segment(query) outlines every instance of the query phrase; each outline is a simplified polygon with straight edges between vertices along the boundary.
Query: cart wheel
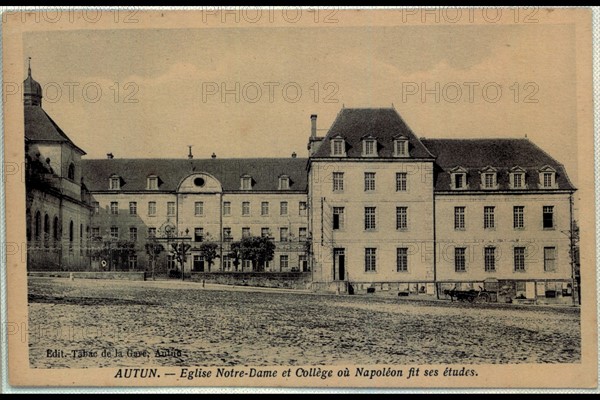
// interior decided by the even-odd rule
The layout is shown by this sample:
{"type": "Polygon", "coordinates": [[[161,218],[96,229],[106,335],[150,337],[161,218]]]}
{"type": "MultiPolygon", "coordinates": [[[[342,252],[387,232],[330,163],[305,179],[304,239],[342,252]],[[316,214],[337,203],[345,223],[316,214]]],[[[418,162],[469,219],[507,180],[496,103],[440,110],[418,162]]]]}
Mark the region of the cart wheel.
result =
{"type": "Polygon", "coordinates": [[[477,302],[482,303],[488,303],[490,302],[490,298],[488,294],[480,294],[477,299],[477,302]]]}
{"type": "Polygon", "coordinates": [[[475,300],[475,296],[469,296],[468,299],[469,303],[473,303],[475,300]]]}

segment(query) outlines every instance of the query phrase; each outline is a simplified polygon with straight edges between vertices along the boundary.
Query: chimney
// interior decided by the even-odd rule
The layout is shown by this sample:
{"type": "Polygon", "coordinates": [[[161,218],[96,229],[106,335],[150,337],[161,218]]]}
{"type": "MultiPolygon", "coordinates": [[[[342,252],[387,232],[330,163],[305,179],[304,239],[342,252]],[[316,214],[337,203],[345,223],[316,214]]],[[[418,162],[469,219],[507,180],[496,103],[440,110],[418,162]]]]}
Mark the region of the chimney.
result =
{"type": "Polygon", "coordinates": [[[215,153],[213,152],[211,156],[212,159],[216,159],[216,157],[217,157],[215,153]]]}
{"type": "Polygon", "coordinates": [[[113,153],[107,153],[107,159],[113,159],[114,157],[113,153]]]}
{"type": "Polygon", "coordinates": [[[296,158],[297,156],[296,152],[293,152],[291,156],[292,158],[296,158]]]}
{"type": "Polygon", "coordinates": [[[310,118],[311,118],[311,137],[314,138],[316,137],[317,125],[317,116],[316,114],[312,114],[310,118]]]}

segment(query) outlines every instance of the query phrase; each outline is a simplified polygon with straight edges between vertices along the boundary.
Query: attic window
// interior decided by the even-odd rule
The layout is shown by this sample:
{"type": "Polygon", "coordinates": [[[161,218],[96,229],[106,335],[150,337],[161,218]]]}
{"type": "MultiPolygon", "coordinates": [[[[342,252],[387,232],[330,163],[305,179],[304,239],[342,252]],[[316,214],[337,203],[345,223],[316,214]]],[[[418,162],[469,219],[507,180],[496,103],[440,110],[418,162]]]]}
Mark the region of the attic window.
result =
{"type": "Polygon", "coordinates": [[[115,175],[114,175],[109,178],[109,189],[112,190],[119,190],[121,185],[121,180],[119,176],[115,175]]]}
{"type": "Polygon", "coordinates": [[[158,177],[154,175],[152,175],[147,178],[147,189],[150,190],[158,190],[158,177]]]}
{"type": "Polygon", "coordinates": [[[556,170],[549,166],[545,166],[540,169],[539,174],[539,186],[544,189],[553,189],[557,188],[556,183],[556,170]]]}
{"type": "Polygon", "coordinates": [[[452,190],[460,190],[468,188],[467,179],[467,170],[460,166],[454,168],[450,171],[451,181],[450,185],[452,190]]]}
{"type": "Polygon", "coordinates": [[[510,176],[510,187],[513,189],[524,189],[526,188],[525,177],[525,170],[520,167],[515,167],[511,169],[510,176]]]}
{"type": "Polygon", "coordinates": [[[251,190],[252,186],[252,178],[249,176],[242,176],[241,179],[241,190],[251,190]]]}
{"type": "Polygon", "coordinates": [[[280,177],[279,178],[279,190],[288,190],[290,187],[290,180],[288,176],[284,175],[280,177]]]}
{"type": "Polygon", "coordinates": [[[408,138],[407,138],[403,136],[399,136],[401,137],[397,137],[394,141],[394,156],[399,157],[408,157],[409,155],[408,148],[409,150],[408,138]]]}
{"type": "Polygon", "coordinates": [[[368,138],[363,140],[363,156],[377,156],[377,143],[376,139],[372,138],[368,138]]]}
{"type": "Polygon", "coordinates": [[[481,171],[481,189],[498,189],[497,178],[497,172],[495,168],[488,166],[481,171]]]}
{"type": "Polygon", "coordinates": [[[343,138],[336,138],[331,141],[331,155],[334,156],[345,156],[345,142],[343,138]]]}

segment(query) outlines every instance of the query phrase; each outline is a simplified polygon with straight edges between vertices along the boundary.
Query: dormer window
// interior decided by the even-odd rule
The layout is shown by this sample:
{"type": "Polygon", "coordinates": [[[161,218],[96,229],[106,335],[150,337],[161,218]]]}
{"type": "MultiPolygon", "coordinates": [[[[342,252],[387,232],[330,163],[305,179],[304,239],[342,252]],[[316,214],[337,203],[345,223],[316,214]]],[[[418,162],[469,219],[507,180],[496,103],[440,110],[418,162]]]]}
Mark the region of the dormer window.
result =
{"type": "Polygon", "coordinates": [[[497,179],[497,171],[494,167],[488,166],[481,171],[481,188],[489,190],[498,188],[497,179]]]}
{"type": "Polygon", "coordinates": [[[159,183],[158,180],[158,176],[154,175],[152,175],[147,177],[147,189],[150,190],[158,190],[159,183]]]}
{"type": "Polygon", "coordinates": [[[241,190],[251,190],[252,186],[252,180],[251,176],[245,175],[241,177],[241,190]]]}
{"type": "Polygon", "coordinates": [[[463,190],[468,188],[467,181],[467,170],[462,167],[455,167],[450,171],[451,177],[451,190],[463,190]]]}
{"type": "Polygon", "coordinates": [[[370,135],[362,137],[363,149],[362,156],[369,157],[374,157],[378,155],[377,148],[377,142],[376,138],[370,135]]]}
{"type": "Polygon", "coordinates": [[[289,176],[285,175],[283,175],[279,177],[279,190],[288,190],[290,187],[290,180],[289,176]]]}
{"type": "Polygon", "coordinates": [[[510,183],[510,187],[513,189],[525,189],[526,187],[525,175],[526,171],[522,168],[518,166],[511,168],[509,177],[510,183]]]}
{"type": "Polygon", "coordinates": [[[556,181],[556,170],[550,166],[546,165],[540,169],[539,174],[539,184],[540,188],[545,189],[553,189],[557,188],[556,181]]]}
{"type": "Polygon", "coordinates": [[[394,142],[394,156],[397,157],[408,157],[409,155],[409,147],[408,138],[405,136],[400,135],[402,136],[399,136],[395,137],[394,142]]]}
{"type": "Polygon", "coordinates": [[[341,157],[346,156],[345,145],[345,141],[342,137],[338,135],[331,140],[331,155],[334,156],[341,157]]]}
{"type": "Polygon", "coordinates": [[[109,179],[109,189],[112,190],[119,190],[121,186],[121,179],[120,177],[116,175],[112,175],[109,179]]]}

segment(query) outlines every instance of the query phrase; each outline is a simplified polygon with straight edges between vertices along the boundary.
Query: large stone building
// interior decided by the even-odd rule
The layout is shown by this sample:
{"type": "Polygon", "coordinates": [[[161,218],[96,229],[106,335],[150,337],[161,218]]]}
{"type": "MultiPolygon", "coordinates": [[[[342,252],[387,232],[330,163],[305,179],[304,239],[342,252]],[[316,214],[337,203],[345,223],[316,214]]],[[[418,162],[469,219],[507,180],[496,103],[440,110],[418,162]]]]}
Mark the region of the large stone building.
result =
{"type": "Polygon", "coordinates": [[[232,263],[230,245],[245,236],[270,236],[275,243],[275,257],[260,268],[266,272],[310,272],[313,289],[340,292],[369,291],[410,294],[440,294],[444,289],[484,287],[505,296],[528,298],[551,297],[569,301],[573,293],[574,264],[571,258],[574,190],[562,165],[527,139],[491,139],[471,140],[418,138],[393,108],[342,109],[324,137],[317,136],[317,115],[312,115],[307,158],[227,159],[193,159],[122,159],[109,154],[106,159],[79,159],[85,153],[71,142],[41,109],[41,90],[29,75],[26,81],[26,142],[39,167],[52,171],[53,179],[57,179],[60,196],[33,187],[27,189],[33,199],[27,210],[32,241],[39,244],[42,232],[52,232],[52,221],[58,218],[59,234],[55,235],[63,256],[44,268],[70,268],[86,264],[92,270],[113,269],[166,271],[178,268],[175,258],[169,251],[171,242],[185,241],[192,246],[184,270],[203,272],[251,271],[249,260],[232,263]],[[76,243],[89,240],[99,246],[133,246],[126,260],[104,257],[100,251],[73,252],[76,243]],[[202,243],[217,243],[218,257],[209,265],[202,256],[202,243]],[[167,249],[151,264],[146,244],[163,242],[167,249]]]}

